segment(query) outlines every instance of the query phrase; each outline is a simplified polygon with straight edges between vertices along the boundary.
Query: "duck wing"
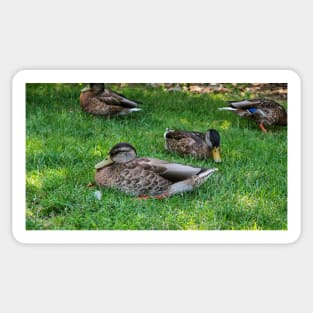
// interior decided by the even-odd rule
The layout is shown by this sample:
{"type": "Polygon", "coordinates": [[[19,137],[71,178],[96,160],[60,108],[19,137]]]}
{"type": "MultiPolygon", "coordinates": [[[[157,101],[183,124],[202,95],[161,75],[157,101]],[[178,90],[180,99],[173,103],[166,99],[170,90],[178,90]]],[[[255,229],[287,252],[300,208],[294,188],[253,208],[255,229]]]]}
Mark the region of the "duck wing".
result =
{"type": "Polygon", "coordinates": [[[238,109],[247,109],[257,107],[261,105],[262,103],[263,102],[259,99],[253,99],[255,100],[250,100],[232,101],[226,101],[228,102],[230,107],[238,109]]]}
{"type": "Polygon", "coordinates": [[[238,109],[260,108],[273,108],[280,107],[281,105],[274,101],[269,99],[248,99],[250,100],[245,99],[247,100],[235,101],[227,101],[231,107],[238,109]]]}
{"type": "Polygon", "coordinates": [[[141,104],[142,104],[142,102],[137,100],[130,99],[128,98],[124,95],[115,91],[110,90],[112,94],[114,94],[120,97],[132,102],[138,104],[136,105],[141,104]]]}
{"type": "Polygon", "coordinates": [[[115,115],[119,114],[124,110],[126,110],[126,108],[122,107],[123,106],[109,104],[103,101],[102,101],[98,98],[91,98],[89,104],[88,103],[88,107],[85,108],[86,111],[97,115],[115,115]]]}
{"type": "Polygon", "coordinates": [[[131,162],[136,162],[136,165],[141,167],[148,171],[151,171],[173,182],[180,181],[191,177],[200,173],[206,169],[200,167],[196,167],[175,163],[170,162],[154,158],[138,158],[131,162]]]}
{"type": "Polygon", "coordinates": [[[109,105],[121,106],[127,108],[136,108],[138,104],[138,103],[134,101],[129,99],[122,95],[112,91],[113,90],[106,89],[104,92],[97,96],[98,99],[103,102],[109,105]]]}
{"type": "Polygon", "coordinates": [[[187,131],[173,130],[170,129],[166,131],[165,136],[166,138],[171,139],[179,140],[184,139],[192,139],[196,142],[200,144],[202,144],[205,138],[205,137],[204,133],[191,131],[187,131]]]}

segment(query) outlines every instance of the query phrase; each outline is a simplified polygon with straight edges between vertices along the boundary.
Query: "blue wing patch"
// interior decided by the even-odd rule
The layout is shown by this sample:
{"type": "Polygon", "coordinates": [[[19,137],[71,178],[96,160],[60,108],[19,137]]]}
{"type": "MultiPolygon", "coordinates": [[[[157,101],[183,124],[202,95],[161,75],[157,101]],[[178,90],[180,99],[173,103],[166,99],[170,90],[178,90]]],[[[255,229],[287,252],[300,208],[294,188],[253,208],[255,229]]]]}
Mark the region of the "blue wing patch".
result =
{"type": "Polygon", "coordinates": [[[248,111],[253,114],[254,113],[258,110],[255,108],[249,108],[248,111]]]}

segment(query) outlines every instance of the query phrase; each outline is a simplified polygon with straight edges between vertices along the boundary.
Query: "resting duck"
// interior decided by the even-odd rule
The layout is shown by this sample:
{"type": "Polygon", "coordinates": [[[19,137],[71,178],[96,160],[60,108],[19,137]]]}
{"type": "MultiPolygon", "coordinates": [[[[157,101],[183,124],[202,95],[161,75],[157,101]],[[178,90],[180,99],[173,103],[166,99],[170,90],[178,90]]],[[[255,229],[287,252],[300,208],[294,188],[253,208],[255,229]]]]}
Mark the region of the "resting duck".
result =
{"type": "Polygon", "coordinates": [[[164,134],[165,142],[165,148],[169,151],[174,152],[181,155],[190,155],[196,158],[202,159],[211,158],[216,162],[221,162],[220,151],[220,136],[217,130],[213,129],[209,129],[206,133],[193,131],[186,131],[169,129],[167,128],[164,134]]]}
{"type": "Polygon", "coordinates": [[[266,127],[273,125],[280,125],[287,126],[287,113],[284,107],[272,100],[268,99],[250,99],[252,100],[232,101],[228,101],[229,107],[220,108],[220,110],[229,110],[242,117],[247,118],[253,120],[259,124],[259,126],[263,132],[267,131],[266,127]]]}
{"type": "Polygon", "coordinates": [[[138,196],[143,199],[152,198],[162,199],[180,193],[192,190],[206,181],[217,169],[213,168],[209,169],[173,163],[153,158],[141,158],[137,157],[136,149],[128,143],[118,143],[111,149],[107,158],[96,165],[95,182],[101,186],[118,189],[123,192],[138,196]]]}
{"type": "Polygon", "coordinates": [[[110,116],[125,115],[135,111],[139,111],[142,109],[137,108],[138,102],[128,99],[122,95],[115,92],[107,88],[105,88],[105,84],[101,83],[90,83],[89,86],[81,90],[80,97],[80,103],[83,110],[87,112],[95,115],[110,116]]]}

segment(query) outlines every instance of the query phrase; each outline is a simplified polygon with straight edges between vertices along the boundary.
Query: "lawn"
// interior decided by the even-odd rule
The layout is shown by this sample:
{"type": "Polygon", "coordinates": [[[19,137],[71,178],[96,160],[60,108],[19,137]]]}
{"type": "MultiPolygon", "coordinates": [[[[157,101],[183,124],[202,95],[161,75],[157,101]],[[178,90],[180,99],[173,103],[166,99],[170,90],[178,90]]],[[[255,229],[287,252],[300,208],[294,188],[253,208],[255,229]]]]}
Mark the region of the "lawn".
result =
{"type": "MultiPolygon", "coordinates": [[[[230,112],[218,111],[219,107],[225,106],[226,95],[194,94],[187,92],[169,92],[159,87],[141,85],[113,88],[128,97],[142,101],[143,110],[124,117],[108,119],[87,114],[82,111],[79,104],[79,91],[86,84],[27,84],[26,107],[26,229],[31,230],[229,230],[287,230],[287,127],[271,127],[268,133],[263,134],[253,122],[239,118],[230,112]],[[194,191],[162,200],[151,199],[143,200],[94,185],[94,165],[103,159],[114,144],[124,141],[131,143],[137,150],[138,156],[147,156],[204,167],[216,167],[220,170],[213,174],[206,183],[194,191]],[[222,163],[217,164],[210,160],[199,161],[188,157],[184,158],[168,153],[164,148],[163,134],[166,127],[190,130],[204,131],[209,128],[216,128],[221,134],[221,151],[222,163]],[[102,199],[98,200],[94,195],[96,190],[102,190],[102,199]]],[[[241,99],[235,90],[232,99],[241,99]]]]}

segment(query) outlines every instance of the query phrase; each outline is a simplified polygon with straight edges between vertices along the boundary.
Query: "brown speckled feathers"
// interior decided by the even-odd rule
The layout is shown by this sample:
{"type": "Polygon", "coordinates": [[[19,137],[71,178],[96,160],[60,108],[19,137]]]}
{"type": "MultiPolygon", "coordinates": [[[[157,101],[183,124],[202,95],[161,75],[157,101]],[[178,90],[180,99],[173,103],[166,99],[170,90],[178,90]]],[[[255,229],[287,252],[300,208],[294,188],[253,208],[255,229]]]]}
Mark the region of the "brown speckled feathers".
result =
{"type": "Polygon", "coordinates": [[[228,101],[230,107],[220,108],[222,110],[228,110],[232,111],[239,116],[253,120],[258,123],[263,131],[267,131],[263,126],[279,125],[283,126],[287,125],[287,113],[284,107],[272,100],[268,99],[249,99],[251,100],[232,101],[228,101]]]}
{"type": "Polygon", "coordinates": [[[126,193],[139,196],[155,196],[165,194],[168,196],[178,193],[192,190],[195,186],[199,185],[207,179],[217,169],[207,169],[174,163],[169,162],[153,158],[138,158],[134,148],[127,143],[121,143],[116,145],[111,149],[109,158],[99,163],[101,166],[96,166],[95,181],[101,186],[114,188],[126,193]]]}
{"type": "Polygon", "coordinates": [[[138,103],[132,100],[128,99],[122,95],[112,91],[112,90],[105,88],[105,84],[90,84],[90,88],[85,88],[81,91],[80,98],[80,103],[83,110],[87,112],[95,115],[110,116],[125,115],[134,112],[142,109],[137,108],[138,103]]]}
{"type": "Polygon", "coordinates": [[[165,141],[165,147],[168,151],[176,153],[180,155],[189,155],[200,159],[213,158],[216,162],[220,162],[219,148],[220,144],[220,135],[216,130],[212,129],[209,130],[205,133],[193,131],[187,131],[167,129],[164,135],[165,141]]]}

